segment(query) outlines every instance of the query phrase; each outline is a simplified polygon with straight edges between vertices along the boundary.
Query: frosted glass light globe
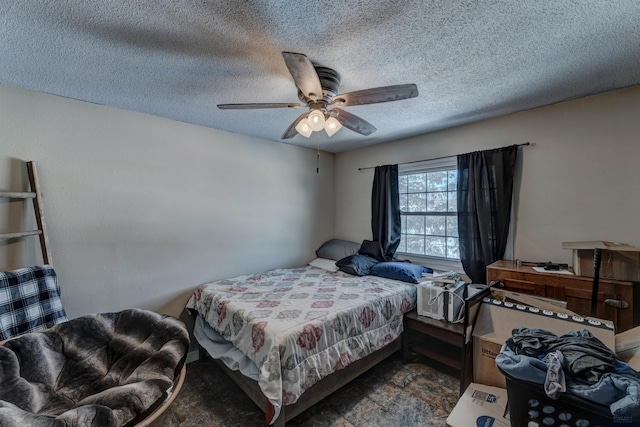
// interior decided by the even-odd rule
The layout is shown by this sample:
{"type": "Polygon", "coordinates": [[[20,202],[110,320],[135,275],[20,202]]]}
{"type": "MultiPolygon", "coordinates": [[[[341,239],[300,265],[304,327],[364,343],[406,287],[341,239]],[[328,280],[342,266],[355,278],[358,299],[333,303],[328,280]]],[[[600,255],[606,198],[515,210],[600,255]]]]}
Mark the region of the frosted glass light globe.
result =
{"type": "Polygon", "coordinates": [[[307,118],[308,124],[310,128],[314,131],[319,131],[323,129],[325,124],[325,120],[324,113],[319,110],[312,110],[309,114],[307,118]]]}
{"type": "Polygon", "coordinates": [[[325,130],[328,136],[330,137],[334,134],[339,130],[340,130],[342,126],[340,122],[334,117],[329,117],[326,121],[325,126],[325,130]]]}
{"type": "Polygon", "coordinates": [[[308,123],[308,119],[304,118],[297,124],[295,128],[297,132],[307,138],[309,138],[312,132],[312,130],[308,123]]]}

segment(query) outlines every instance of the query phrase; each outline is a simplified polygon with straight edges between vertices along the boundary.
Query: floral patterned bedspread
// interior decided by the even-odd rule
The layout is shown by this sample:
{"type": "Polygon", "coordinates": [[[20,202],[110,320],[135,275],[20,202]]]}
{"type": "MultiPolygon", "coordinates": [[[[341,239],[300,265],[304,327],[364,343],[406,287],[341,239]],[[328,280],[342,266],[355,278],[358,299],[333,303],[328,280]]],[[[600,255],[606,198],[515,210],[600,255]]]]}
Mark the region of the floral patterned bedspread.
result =
{"type": "Polygon", "coordinates": [[[383,347],[399,337],[402,331],[402,314],[414,308],[416,301],[416,286],[408,283],[372,276],[356,277],[339,272],[332,273],[310,266],[292,269],[276,269],[260,274],[246,275],[214,282],[198,287],[187,304],[187,308],[196,309],[211,326],[252,360],[260,370],[259,386],[274,408],[273,420],[277,419],[281,406],[295,403],[303,392],[324,377],[383,347]]]}

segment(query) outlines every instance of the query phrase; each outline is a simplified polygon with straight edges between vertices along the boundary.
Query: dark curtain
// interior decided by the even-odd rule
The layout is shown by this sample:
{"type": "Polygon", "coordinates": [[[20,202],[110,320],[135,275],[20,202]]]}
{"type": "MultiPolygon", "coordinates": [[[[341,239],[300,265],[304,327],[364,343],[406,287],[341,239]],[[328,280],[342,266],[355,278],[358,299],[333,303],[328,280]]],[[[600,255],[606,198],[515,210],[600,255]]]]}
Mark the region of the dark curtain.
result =
{"type": "Polygon", "coordinates": [[[398,183],[398,165],[386,165],[376,167],[375,170],[372,193],[372,223],[373,241],[379,243],[382,255],[385,261],[391,261],[400,242],[401,226],[399,194],[398,183]]]}
{"type": "Polygon", "coordinates": [[[513,180],[518,150],[518,145],[508,147],[465,154],[457,156],[458,183],[457,190],[458,224],[460,256],[464,270],[474,283],[486,283],[486,266],[504,257],[509,229],[513,187],[513,180]]]}

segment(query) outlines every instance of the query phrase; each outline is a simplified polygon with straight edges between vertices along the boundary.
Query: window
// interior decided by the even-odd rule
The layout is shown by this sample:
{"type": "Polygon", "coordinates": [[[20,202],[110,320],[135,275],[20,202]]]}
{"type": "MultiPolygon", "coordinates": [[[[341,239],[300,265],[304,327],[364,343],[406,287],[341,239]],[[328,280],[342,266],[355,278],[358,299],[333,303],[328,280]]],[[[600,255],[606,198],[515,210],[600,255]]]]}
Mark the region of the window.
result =
{"type": "Polygon", "coordinates": [[[457,179],[456,156],[448,158],[402,165],[399,168],[399,189],[401,216],[401,237],[400,246],[396,251],[407,254],[439,258],[445,260],[460,261],[457,216],[457,179]]]}

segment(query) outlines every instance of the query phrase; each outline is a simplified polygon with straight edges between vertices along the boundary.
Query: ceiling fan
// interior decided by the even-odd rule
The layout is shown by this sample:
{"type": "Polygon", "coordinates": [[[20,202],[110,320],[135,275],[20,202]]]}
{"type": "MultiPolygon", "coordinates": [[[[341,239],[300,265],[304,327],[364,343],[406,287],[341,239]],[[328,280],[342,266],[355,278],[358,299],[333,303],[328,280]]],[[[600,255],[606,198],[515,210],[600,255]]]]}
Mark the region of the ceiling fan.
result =
{"type": "Polygon", "coordinates": [[[308,138],[315,131],[325,130],[330,137],[343,126],[364,136],[368,136],[377,130],[373,125],[361,118],[337,107],[371,104],[394,101],[411,98],[418,96],[417,86],[413,84],[405,84],[366,89],[342,94],[337,94],[340,83],[340,75],[333,69],[313,64],[303,53],[282,52],[287,67],[293,78],[298,90],[298,98],[305,104],[293,103],[264,103],[220,104],[216,106],[221,109],[301,108],[309,108],[309,112],[303,113],[289,126],[282,136],[282,139],[288,139],[300,134],[308,138]]]}

